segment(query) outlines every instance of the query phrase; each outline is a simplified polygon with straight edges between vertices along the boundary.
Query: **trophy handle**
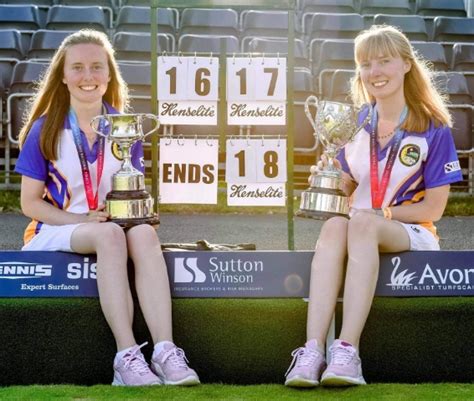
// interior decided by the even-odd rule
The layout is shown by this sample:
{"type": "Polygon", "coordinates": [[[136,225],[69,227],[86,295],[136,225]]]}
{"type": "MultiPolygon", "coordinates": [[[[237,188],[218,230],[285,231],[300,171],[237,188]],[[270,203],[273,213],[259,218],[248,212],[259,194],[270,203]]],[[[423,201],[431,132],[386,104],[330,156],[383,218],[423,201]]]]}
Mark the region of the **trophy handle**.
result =
{"type": "Polygon", "coordinates": [[[304,111],[314,130],[314,136],[316,141],[315,146],[316,148],[318,145],[320,140],[315,122],[315,119],[311,113],[310,108],[310,106],[314,106],[317,111],[319,105],[319,101],[317,97],[313,95],[311,95],[306,99],[304,107],[304,111]]]}
{"type": "Polygon", "coordinates": [[[155,125],[151,130],[146,133],[143,134],[143,138],[155,132],[159,129],[160,125],[160,123],[158,119],[154,114],[146,113],[142,113],[141,115],[140,113],[140,118],[146,118],[151,119],[155,121],[155,125]]]}
{"type": "Polygon", "coordinates": [[[97,134],[103,137],[107,137],[108,136],[101,132],[100,127],[100,119],[104,119],[108,121],[110,125],[110,122],[107,117],[107,115],[97,115],[91,120],[90,125],[93,131],[97,134]],[[96,120],[99,120],[99,123],[97,124],[96,125],[96,120]],[[97,126],[97,130],[96,128],[97,126]]]}

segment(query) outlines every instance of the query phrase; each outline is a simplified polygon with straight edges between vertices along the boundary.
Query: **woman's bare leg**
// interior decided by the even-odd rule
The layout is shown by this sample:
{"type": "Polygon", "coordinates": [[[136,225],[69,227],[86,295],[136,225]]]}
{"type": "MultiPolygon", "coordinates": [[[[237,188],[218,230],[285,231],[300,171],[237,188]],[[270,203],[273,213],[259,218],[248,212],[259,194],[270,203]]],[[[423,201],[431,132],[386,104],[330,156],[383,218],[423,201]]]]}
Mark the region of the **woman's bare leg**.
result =
{"type": "Polygon", "coordinates": [[[136,345],[132,330],[133,314],[133,302],[130,290],[127,271],[127,245],[125,236],[122,228],[114,223],[108,222],[104,223],[88,223],[80,226],[72,233],[71,246],[74,251],[82,254],[97,253],[97,271],[96,276],[101,308],[115,338],[118,351],[136,345]]]}

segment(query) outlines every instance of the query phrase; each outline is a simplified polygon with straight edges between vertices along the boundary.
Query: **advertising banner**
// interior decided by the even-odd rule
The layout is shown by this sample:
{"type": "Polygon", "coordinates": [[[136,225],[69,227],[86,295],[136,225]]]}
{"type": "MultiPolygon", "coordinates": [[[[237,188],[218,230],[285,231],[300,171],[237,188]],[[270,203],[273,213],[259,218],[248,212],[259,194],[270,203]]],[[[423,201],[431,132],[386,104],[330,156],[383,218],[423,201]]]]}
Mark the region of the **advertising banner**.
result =
{"type": "MultiPolygon", "coordinates": [[[[172,296],[176,298],[237,298],[308,297],[310,270],[313,253],[308,251],[229,251],[225,252],[205,251],[169,251],[164,253],[169,275],[172,296]]],[[[96,270],[96,259],[94,255],[83,255],[61,252],[42,252],[0,251],[0,297],[97,297],[96,270]]],[[[380,272],[375,296],[405,297],[422,296],[474,296],[474,251],[428,251],[381,255],[380,272]]]]}

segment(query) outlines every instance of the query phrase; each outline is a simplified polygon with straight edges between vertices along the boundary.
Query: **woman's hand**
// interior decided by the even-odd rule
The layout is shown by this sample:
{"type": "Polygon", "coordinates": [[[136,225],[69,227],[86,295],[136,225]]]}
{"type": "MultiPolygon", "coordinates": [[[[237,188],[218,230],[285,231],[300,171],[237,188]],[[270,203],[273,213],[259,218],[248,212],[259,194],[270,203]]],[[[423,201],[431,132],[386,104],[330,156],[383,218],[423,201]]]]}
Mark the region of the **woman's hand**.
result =
{"type": "MultiPolygon", "coordinates": [[[[340,172],[341,182],[340,186],[343,192],[349,197],[355,189],[357,185],[353,180],[350,175],[346,173],[342,170],[342,166],[339,160],[335,158],[333,160],[333,167],[340,172]]],[[[311,186],[312,179],[326,169],[329,164],[328,157],[324,154],[323,154],[317,164],[310,167],[310,172],[311,174],[308,178],[308,182],[311,186]]]]}
{"type": "MultiPolygon", "coordinates": [[[[318,174],[325,169],[328,165],[328,159],[326,155],[324,154],[323,153],[320,159],[317,163],[318,164],[310,166],[310,171],[311,175],[316,175],[318,174]]],[[[338,159],[333,159],[334,166],[336,169],[341,170],[341,164],[338,159]]],[[[308,178],[308,182],[311,182],[311,176],[308,178]]]]}
{"type": "Polygon", "coordinates": [[[100,205],[96,210],[92,210],[87,213],[76,213],[63,210],[47,202],[43,199],[44,191],[44,181],[34,179],[24,175],[23,174],[21,184],[21,205],[23,213],[30,218],[37,220],[50,225],[63,225],[93,222],[104,222],[109,218],[109,214],[105,211],[105,205],[100,205]]]}
{"type": "Polygon", "coordinates": [[[110,216],[108,212],[105,211],[105,205],[103,204],[98,206],[96,210],[91,210],[85,214],[84,213],[85,221],[83,222],[103,222],[107,221],[110,216]]]}

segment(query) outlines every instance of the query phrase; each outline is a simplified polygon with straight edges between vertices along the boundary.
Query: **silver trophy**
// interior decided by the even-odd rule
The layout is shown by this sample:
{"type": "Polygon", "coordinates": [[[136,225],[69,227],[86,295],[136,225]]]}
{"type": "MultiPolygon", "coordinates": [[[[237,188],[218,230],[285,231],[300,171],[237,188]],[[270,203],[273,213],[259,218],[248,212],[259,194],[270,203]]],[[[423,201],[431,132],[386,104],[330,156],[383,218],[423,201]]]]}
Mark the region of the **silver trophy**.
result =
{"type": "Polygon", "coordinates": [[[107,114],[94,117],[91,122],[91,127],[97,134],[107,138],[116,148],[114,152],[121,152],[123,162],[121,168],[112,176],[112,190],[107,194],[105,203],[106,209],[110,216],[110,220],[125,228],[141,224],[159,225],[159,216],[153,212],[154,200],[145,188],[144,174],[132,166],[130,148],[136,142],[155,132],[159,127],[159,122],[156,116],[149,114],[107,114]],[[143,119],[150,119],[155,121],[155,126],[144,135],[142,125],[143,119]],[[110,127],[108,135],[98,130],[100,119],[106,120],[110,127]]]}
{"type": "Polygon", "coordinates": [[[360,110],[349,104],[330,101],[318,101],[317,96],[309,96],[305,102],[305,112],[313,127],[316,138],[324,147],[324,153],[328,159],[328,165],[316,174],[310,175],[310,186],[307,190],[302,192],[300,208],[297,214],[299,216],[325,220],[335,216],[348,216],[349,210],[348,198],[341,188],[342,180],[341,172],[334,164],[334,160],[340,149],[353,139],[355,135],[370,119],[370,111],[362,124],[357,125],[358,114],[360,110]],[[316,114],[314,118],[310,110],[310,106],[316,107],[316,114]]]}

